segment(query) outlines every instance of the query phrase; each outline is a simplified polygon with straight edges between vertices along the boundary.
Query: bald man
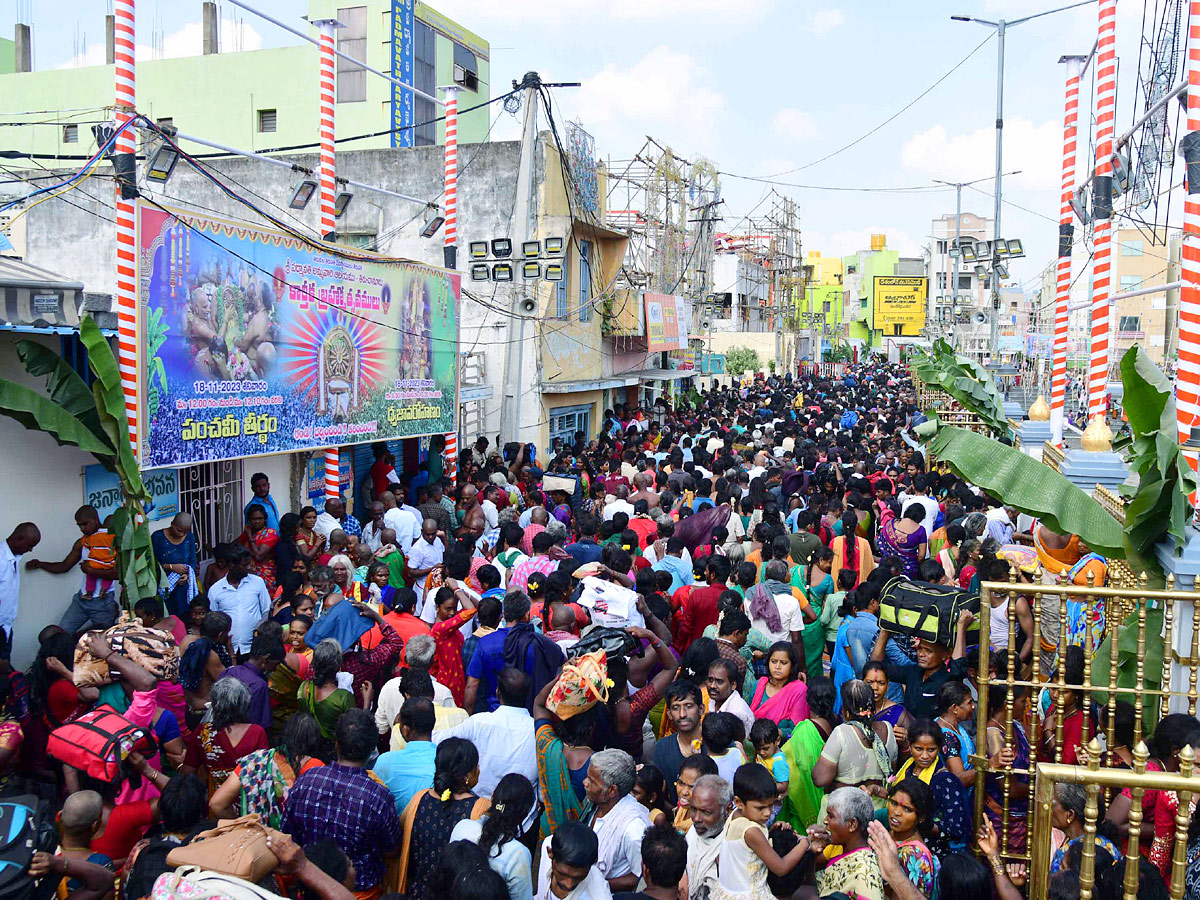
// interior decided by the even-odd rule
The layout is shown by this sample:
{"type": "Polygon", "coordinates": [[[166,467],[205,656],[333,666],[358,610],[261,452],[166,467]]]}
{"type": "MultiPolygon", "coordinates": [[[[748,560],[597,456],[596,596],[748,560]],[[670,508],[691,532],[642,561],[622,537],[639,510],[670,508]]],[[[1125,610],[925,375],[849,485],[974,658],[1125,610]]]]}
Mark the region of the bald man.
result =
{"type": "Polygon", "coordinates": [[[36,525],[30,522],[23,522],[16,527],[0,548],[0,631],[3,631],[4,648],[11,648],[14,624],[19,611],[20,563],[21,557],[37,546],[41,538],[40,532],[36,525]]]}
{"type": "MultiPolygon", "coordinates": [[[[168,612],[182,619],[187,613],[187,606],[195,592],[188,585],[194,586],[198,569],[198,545],[193,530],[193,517],[189,512],[179,512],[171,521],[166,528],[151,535],[152,550],[156,560],[167,576],[167,597],[166,604],[168,612]]],[[[255,504],[266,510],[265,506],[255,504]]]]}

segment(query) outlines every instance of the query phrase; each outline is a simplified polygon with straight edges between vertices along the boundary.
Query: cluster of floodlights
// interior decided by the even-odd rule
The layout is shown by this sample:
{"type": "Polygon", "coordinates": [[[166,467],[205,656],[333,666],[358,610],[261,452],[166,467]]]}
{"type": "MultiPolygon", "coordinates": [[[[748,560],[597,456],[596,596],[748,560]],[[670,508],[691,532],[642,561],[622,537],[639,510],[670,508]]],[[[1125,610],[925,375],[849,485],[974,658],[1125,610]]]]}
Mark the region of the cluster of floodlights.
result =
{"type": "Polygon", "coordinates": [[[1008,271],[1003,261],[1024,257],[1023,245],[1019,239],[998,239],[994,241],[979,241],[971,243],[963,243],[959,248],[951,247],[948,254],[953,258],[959,255],[964,262],[975,263],[975,275],[981,279],[987,277],[988,271],[984,263],[996,260],[995,273],[1001,278],[1008,278],[1008,271]]]}
{"type": "MultiPolygon", "coordinates": [[[[470,241],[468,250],[471,261],[470,276],[472,281],[512,282],[515,278],[516,270],[512,240],[507,238],[496,238],[489,241],[470,241]]],[[[561,260],[564,254],[565,244],[563,237],[554,237],[542,241],[534,240],[521,242],[520,273],[523,280],[543,280],[558,282],[563,280],[564,268],[561,260]],[[558,262],[542,262],[546,258],[557,258],[558,262]]]]}

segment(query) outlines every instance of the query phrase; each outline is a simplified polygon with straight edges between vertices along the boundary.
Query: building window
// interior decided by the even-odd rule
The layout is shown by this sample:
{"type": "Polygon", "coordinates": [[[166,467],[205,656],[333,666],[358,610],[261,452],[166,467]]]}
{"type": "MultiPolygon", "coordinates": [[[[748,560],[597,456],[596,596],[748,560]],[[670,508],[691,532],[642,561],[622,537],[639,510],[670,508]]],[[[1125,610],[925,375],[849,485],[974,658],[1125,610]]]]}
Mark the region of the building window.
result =
{"type": "Polygon", "coordinates": [[[462,80],[469,90],[478,91],[478,65],[475,55],[465,47],[457,43],[453,43],[453,58],[454,66],[463,69],[462,80]],[[470,87],[474,83],[474,88],[470,87]]]}
{"type": "Polygon", "coordinates": [[[78,143],[78,126],[74,124],[63,125],[62,134],[62,143],[78,143]]]}
{"type": "Polygon", "coordinates": [[[941,255],[946,255],[948,248],[948,242],[944,240],[940,240],[936,242],[937,253],[941,255]]]}
{"type": "Polygon", "coordinates": [[[277,113],[276,109],[260,109],[257,113],[259,133],[273,133],[277,131],[277,113]]]}
{"type": "Polygon", "coordinates": [[[1120,316],[1118,320],[1118,332],[1124,333],[1141,331],[1140,318],[1139,314],[1134,316],[1120,316]]]}
{"type": "Polygon", "coordinates": [[[970,290],[972,286],[972,275],[964,275],[960,274],[958,277],[958,290],[970,290]]]}
{"type": "Polygon", "coordinates": [[[580,241],[579,246],[579,316],[580,322],[586,322],[591,319],[592,277],[591,255],[592,245],[589,241],[580,241]]]}
{"type": "Polygon", "coordinates": [[[576,431],[582,431],[585,437],[590,434],[590,419],[592,408],[589,404],[554,409],[550,411],[549,430],[550,446],[546,448],[548,454],[556,438],[561,438],[564,444],[573,444],[576,431]]]}
{"type": "Polygon", "coordinates": [[[173,122],[173,117],[160,117],[155,120],[157,125],[165,129],[169,129],[174,127],[173,122]]]}
{"type": "Polygon", "coordinates": [[[89,367],[87,349],[77,333],[60,336],[60,355],[71,367],[76,374],[90,387],[95,378],[89,367]]]}
{"type": "MultiPolygon", "coordinates": [[[[436,89],[436,34],[430,26],[417,19],[414,23],[414,88],[433,97],[436,89]]],[[[432,121],[438,116],[433,101],[414,95],[414,115],[417,126],[414,131],[414,146],[427,146],[436,144],[436,122],[432,121]]]]}
{"type": "Polygon", "coordinates": [[[558,281],[555,286],[556,313],[556,317],[560,319],[566,319],[568,315],[568,284],[566,274],[568,270],[564,265],[564,273],[563,278],[558,281]]]}
{"type": "MultiPolygon", "coordinates": [[[[344,26],[336,30],[336,42],[337,50],[354,58],[365,61],[366,51],[366,5],[337,9],[337,18],[344,26]]],[[[336,99],[338,103],[366,101],[366,71],[337,56],[336,91],[336,99]]]]}
{"type": "Polygon", "coordinates": [[[179,470],[179,510],[193,515],[193,532],[197,539],[199,561],[212,559],[217,544],[229,541],[242,531],[243,485],[242,460],[226,460],[217,462],[184,467],[179,470]]]}
{"type": "Polygon", "coordinates": [[[1144,255],[1144,242],[1141,240],[1126,240],[1121,243],[1121,255],[1128,257],[1140,257],[1144,255]]]}
{"type": "Polygon", "coordinates": [[[1141,288],[1143,279],[1139,276],[1121,276],[1120,281],[1120,288],[1122,292],[1134,291],[1141,288]]]}
{"type": "Polygon", "coordinates": [[[942,291],[946,290],[947,277],[946,272],[937,272],[937,290],[942,291]]]}
{"type": "Polygon", "coordinates": [[[831,310],[831,301],[823,301],[822,308],[824,313],[829,313],[831,310]]]}

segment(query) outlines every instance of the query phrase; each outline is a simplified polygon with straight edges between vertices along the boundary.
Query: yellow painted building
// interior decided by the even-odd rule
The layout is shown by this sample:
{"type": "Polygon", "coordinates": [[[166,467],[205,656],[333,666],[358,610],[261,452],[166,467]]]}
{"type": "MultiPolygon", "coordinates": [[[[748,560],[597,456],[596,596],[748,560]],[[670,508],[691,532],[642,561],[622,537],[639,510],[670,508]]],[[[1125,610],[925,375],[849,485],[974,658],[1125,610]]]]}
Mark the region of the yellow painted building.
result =
{"type": "MultiPolygon", "coordinates": [[[[1160,228],[1154,236],[1137,228],[1124,228],[1117,231],[1114,251],[1115,273],[1113,293],[1120,294],[1167,283],[1177,268],[1170,260],[1178,260],[1178,249],[1167,241],[1165,230],[1160,228]]],[[[1140,344],[1157,364],[1163,361],[1165,351],[1172,341],[1171,330],[1175,327],[1169,314],[1167,292],[1157,292],[1139,296],[1115,300],[1111,320],[1115,341],[1115,353],[1117,358],[1135,343],[1140,344]]]]}

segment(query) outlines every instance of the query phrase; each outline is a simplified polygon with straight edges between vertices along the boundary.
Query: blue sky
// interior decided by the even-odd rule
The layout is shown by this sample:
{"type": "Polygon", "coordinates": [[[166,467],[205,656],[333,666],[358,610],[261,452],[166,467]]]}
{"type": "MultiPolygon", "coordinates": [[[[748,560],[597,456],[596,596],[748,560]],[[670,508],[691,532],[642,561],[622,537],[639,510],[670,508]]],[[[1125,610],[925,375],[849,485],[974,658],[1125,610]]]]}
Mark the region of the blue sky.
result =
{"type": "MultiPolygon", "coordinates": [[[[583,87],[555,92],[564,117],[577,118],[595,137],[599,155],[619,159],[635,152],[649,134],[684,156],[700,153],[736,175],[771,176],[804,166],[875,128],[932,85],[992,32],[978,24],[951,22],[950,14],[1012,19],[1064,4],[1046,0],[853,0],[609,0],[443,0],[430,4],[487,39],[492,45],[492,95],[533,68],[547,81],[582,81],[583,87]]],[[[891,247],[915,256],[929,239],[931,218],[954,210],[953,189],[881,194],[815,188],[931,187],[933,180],[968,181],[993,172],[996,43],[994,37],[912,108],[852,148],[812,167],[779,176],[777,191],[798,201],[805,249],[843,254],[868,245],[870,233],[885,232],[891,247]]],[[[1096,39],[1096,3],[1018,26],[1008,33],[1005,88],[1005,171],[1022,170],[1005,180],[1004,198],[1031,211],[1005,204],[1002,221],[1003,236],[1024,238],[1031,259],[1013,263],[1013,275],[1028,288],[1054,253],[1060,175],[1064,71],[1056,60],[1065,53],[1087,54],[1096,39]]],[[[86,34],[89,58],[103,51],[103,5],[95,0],[66,0],[47,8],[33,1],[36,67],[68,65],[86,34]]],[[[166,56],[199,53],[199,0],[139,0],[139,42],[149,44],[151,31],[160,32],[166,56]]],[[[1142,2],[1123,0],[1118,6],[1118,132],[1132,123],[1142,2]]],[[[246,23],[226,30],[223,45],[236,41],[247,49],[291,43],[294,37],[225,3],[220,14],[246,23]]],[[[724,176],[724,229],[734,227],[771,186],[724,176]]],[[[299,0],[259,0],[263,10],[299,26],[308,4],[299,0]]],[[[982,193],[964,189],[963,210],[991,216],[991,182],[981,182],[982,193]]],[[[493,137],[516,138],[519,128],[503,113],[493,137]]],[[[0,33],[11,34],[14,10],[8,3],[0,33]]],[[[1081,117],[1081,141],[1086,141],[1087,115],[1081,117]]]]}

